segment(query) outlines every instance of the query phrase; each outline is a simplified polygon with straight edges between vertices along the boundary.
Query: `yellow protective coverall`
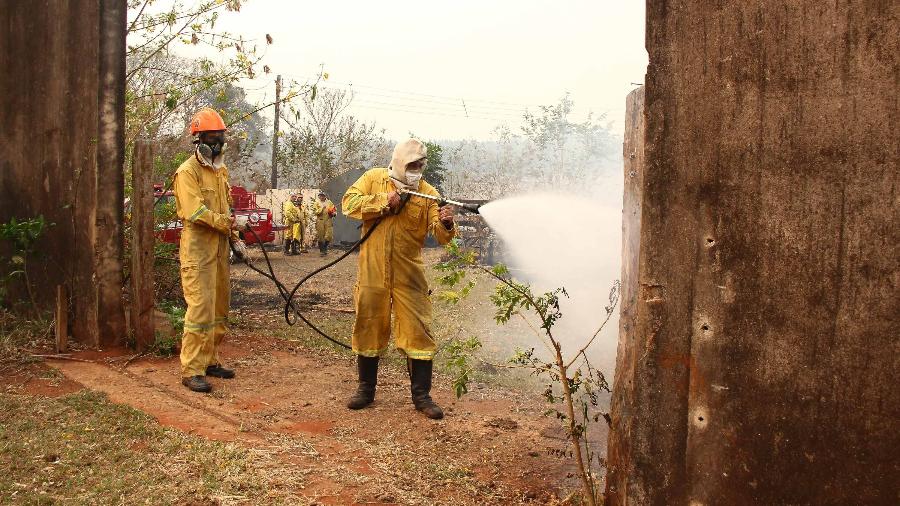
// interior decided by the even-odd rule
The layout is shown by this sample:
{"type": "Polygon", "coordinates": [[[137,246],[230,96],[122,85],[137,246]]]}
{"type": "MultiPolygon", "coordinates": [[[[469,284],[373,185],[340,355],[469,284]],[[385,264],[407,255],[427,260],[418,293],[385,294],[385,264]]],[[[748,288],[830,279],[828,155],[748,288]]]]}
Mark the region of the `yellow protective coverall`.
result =
{"type": "MultiPolygon", "coordinates": [[[[342,201],[343,212],[347,217],[363,220],[362,234],[366,234],[378,218],[383,218],[377,228],[362,246],[359,254],[358,277],[355,293],[356,318],[353,329],[352,348],[356,354],[369,357],[380,356],[387,348],[391,332],[391,311],[395,316],[393,327],[397,348],[414,360],[433,360],[435,343],[431,335],[432,306],[422,258],[422,252],[427,233],[431,233],[441,245],[446,244],[456,235],[456,224],[449,230],[439,221],[439,203],[413,195],[397,215],[392,214],[388,206],[388,195],[395,187],[386,168],[373,168],[362,175],[346,192],[342,201]]],[[[437,196],[438,192],[428,182],[420,181],[418,189],[420,193],[437,196]]]]}
{"type": "Polygon", "coordinates": [[[334,205],[331,201],[326,199],[326,202],[316,201],[313,211],[317,218],[316,225],[316,237],[317,241],[322,241],[333,242],[333,219],[328,210],[334,207],[334,205]]]}
{"type": "Polygon", "coordinates": [[[284,240],[295,239],[302,242],[302,211],[292,202],[290,200],[283,202],[283,221],[287,228],[284,230],[284,240]]]}
{"type": "Polygon", "coordinates": [[[174,184],[177,214],[183,225],[179,250],[182,287],[187,306],[180,358],[182,377],[205,375],[207,366],[219,364],[218,349],[227,330],[226,324],[230,301],[229,239],[238,240],[237,232],[231,230],[231,201],[228,171],[224,165],[218,169],[202,164],[195,153],[177,169],[174,184]]]}
{"type": "Polygon", "coordinates": [[[305,248],[307,219],[306,211],[302,205],[296,206],[299,218],[298,222],[293,225],[293,238],[299,241],[300,248],[305,248]]]}

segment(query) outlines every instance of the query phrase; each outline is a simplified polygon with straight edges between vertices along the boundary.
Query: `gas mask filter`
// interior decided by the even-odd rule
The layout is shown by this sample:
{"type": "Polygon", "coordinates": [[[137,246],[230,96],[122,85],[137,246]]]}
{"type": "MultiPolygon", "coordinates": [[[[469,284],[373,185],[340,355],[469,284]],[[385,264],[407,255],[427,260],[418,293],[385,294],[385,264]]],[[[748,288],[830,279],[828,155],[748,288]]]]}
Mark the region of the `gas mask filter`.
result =
{"type": "Polygon", "coordinates": [[[205,136],[202,140],[199,140],[198,147],[200,154],[211,161],[218,157],[225,149],[226,145],[224,135],[219,135],[213,134],[205,136]]]}

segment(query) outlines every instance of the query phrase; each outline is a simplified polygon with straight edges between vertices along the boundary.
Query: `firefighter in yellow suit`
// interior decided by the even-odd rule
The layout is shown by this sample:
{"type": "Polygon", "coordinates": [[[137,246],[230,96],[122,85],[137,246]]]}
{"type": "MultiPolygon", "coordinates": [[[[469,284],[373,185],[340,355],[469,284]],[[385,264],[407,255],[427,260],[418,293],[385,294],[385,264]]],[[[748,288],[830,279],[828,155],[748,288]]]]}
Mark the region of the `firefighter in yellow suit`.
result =
{"type": "Polygon", "coordinates": [[[326,257],[329,244],[333,241],[333,218],[336,213],[335,205],[329,200],[324,192],[318,192],[318,199],[315,203],[313,212],[316,217],[316,237],[321,255],[326,257]]]}
{"type": "Polygon", "coordinates": [[[307,253],[308,251],[306,247],[306,237],[307,233],[306,229],[308,220],[307,211],[303,205],[302,198],[298,193],[295,200],[293,200],[294,204],[298,211],[299,221],[293,225],[293,229],[294,245],[298,245],[300,253],[307,253]]]}
{"type": "Polygon", "coordinates": [[[195,114],[190,127],[197,146],[193,155],[177,169],[174,182],[177,215],[184,225],[180,240],[180,263],[182,287],[187,306],[180,357],[181,363],[182,383],[192,391],[208,392],[212,389],[205,377],[234,378],[234,370],[223,368],[217,351],[227,330],[226,325],[230,301],[229,264],[230,240],[240,255],[246,255],[246,248],[237,235],[235,221],[232,215],[228,172],[223,162],[226,126],[216,111],[206,108],[195,114]]]}
{"type": "Polygon", "coordinates": [[[434,196],[439,195],[434,187],[421,179],[427,156],[425,144],[416,139],[410,139],[395,146],[390,168],[374,168],[364,173],[346,192],[341,203],[345,216],[363,221],[362,235],[378,222],[377,228],[362,246],[359,254],[358,277],[355,293],[356,320],[353,327],[352,348],[357,357],[359,382],[357,391],[347,404],[350,409],[360,409],[374,402],[379,358],[387,348],[392,329],[391,313],[394,313],[393,330],[397,348],[407,356],[413,402],[417,410],[434,419],[443,418],[443,412],[430,396],[435,342],[431,336],[432,305],[422,257],[422,252],[427,233],[432,234],[440,244],[447,244],[457,233],[452,206],[439,207],[437,202],[414,196],[405,200],[397,190],[407,189],[434,196]]]}
{"type": "Polygon", "coordinates": [[[298,196],[294,193],[288,201],[283,202],[283,221],[286,227],[284,234],[284,255],[295,255],[300,253],[299,248],[302,243],[303,237],[303,210],[297,207],[298,196]]]}

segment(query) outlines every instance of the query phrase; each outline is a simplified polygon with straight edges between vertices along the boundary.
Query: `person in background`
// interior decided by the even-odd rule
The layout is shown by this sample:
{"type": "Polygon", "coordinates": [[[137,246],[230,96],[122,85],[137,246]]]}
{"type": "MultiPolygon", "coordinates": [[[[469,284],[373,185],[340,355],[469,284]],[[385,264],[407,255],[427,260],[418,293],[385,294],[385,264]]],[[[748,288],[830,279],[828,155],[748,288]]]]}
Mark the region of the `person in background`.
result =
{"type": "Polygon", "coordinates": [[[328,247],[333,238],[333,219],[336,214],[336,209],[333,203],[329,200],[324,192],[320,191],[318,194],[318,200],[315,204],[313,212],[316,217],[316,230],[317,240],[321,256],[327,256],[328,247]]]}
{"type": "Polygon", "coordinates": [[[283,203],[283,222],[285,226],[284,237],[284,254],[288,256],[297,254],[298,226],[301,221],[301,210],[297,208],[296,203],[299,197],[295,194],[291,194],[290,199],[283,203]]]}
{"type": "Polygon", "coordinates": [[[302,198],[299,194],[295,194],[292,200],[298,211],[299,216],[299,220],[294,226],[293,237],[294,235],[294,245],[295,247],[294,254],[303,253],[308,253],[306,246],[306,237],[307,233],[306,229],[308,221],[308,215],[307,210],[303,204],[302,198]]]}

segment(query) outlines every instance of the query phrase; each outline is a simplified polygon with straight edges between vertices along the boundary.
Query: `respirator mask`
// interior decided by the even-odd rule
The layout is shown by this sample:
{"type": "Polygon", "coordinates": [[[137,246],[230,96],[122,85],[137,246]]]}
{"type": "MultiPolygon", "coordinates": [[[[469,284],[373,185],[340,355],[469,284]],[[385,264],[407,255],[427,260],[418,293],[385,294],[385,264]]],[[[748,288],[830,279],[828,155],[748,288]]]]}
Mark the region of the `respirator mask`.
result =
{"type": "Polygon", "coordinates": [[[407,184],[410,188],[417,188],[421,179],[423,175],[423,171],[421,170],[414,171],[410,170],[407,170],[405,176],[407,184]]]}
{"type": "Polygon", "coordinates": [[[198,139],[198,150],[200,154],[209,160],[212,161],[219,157],[225,149],[226,146],[224,133],[207,133],[198,139]]]}

